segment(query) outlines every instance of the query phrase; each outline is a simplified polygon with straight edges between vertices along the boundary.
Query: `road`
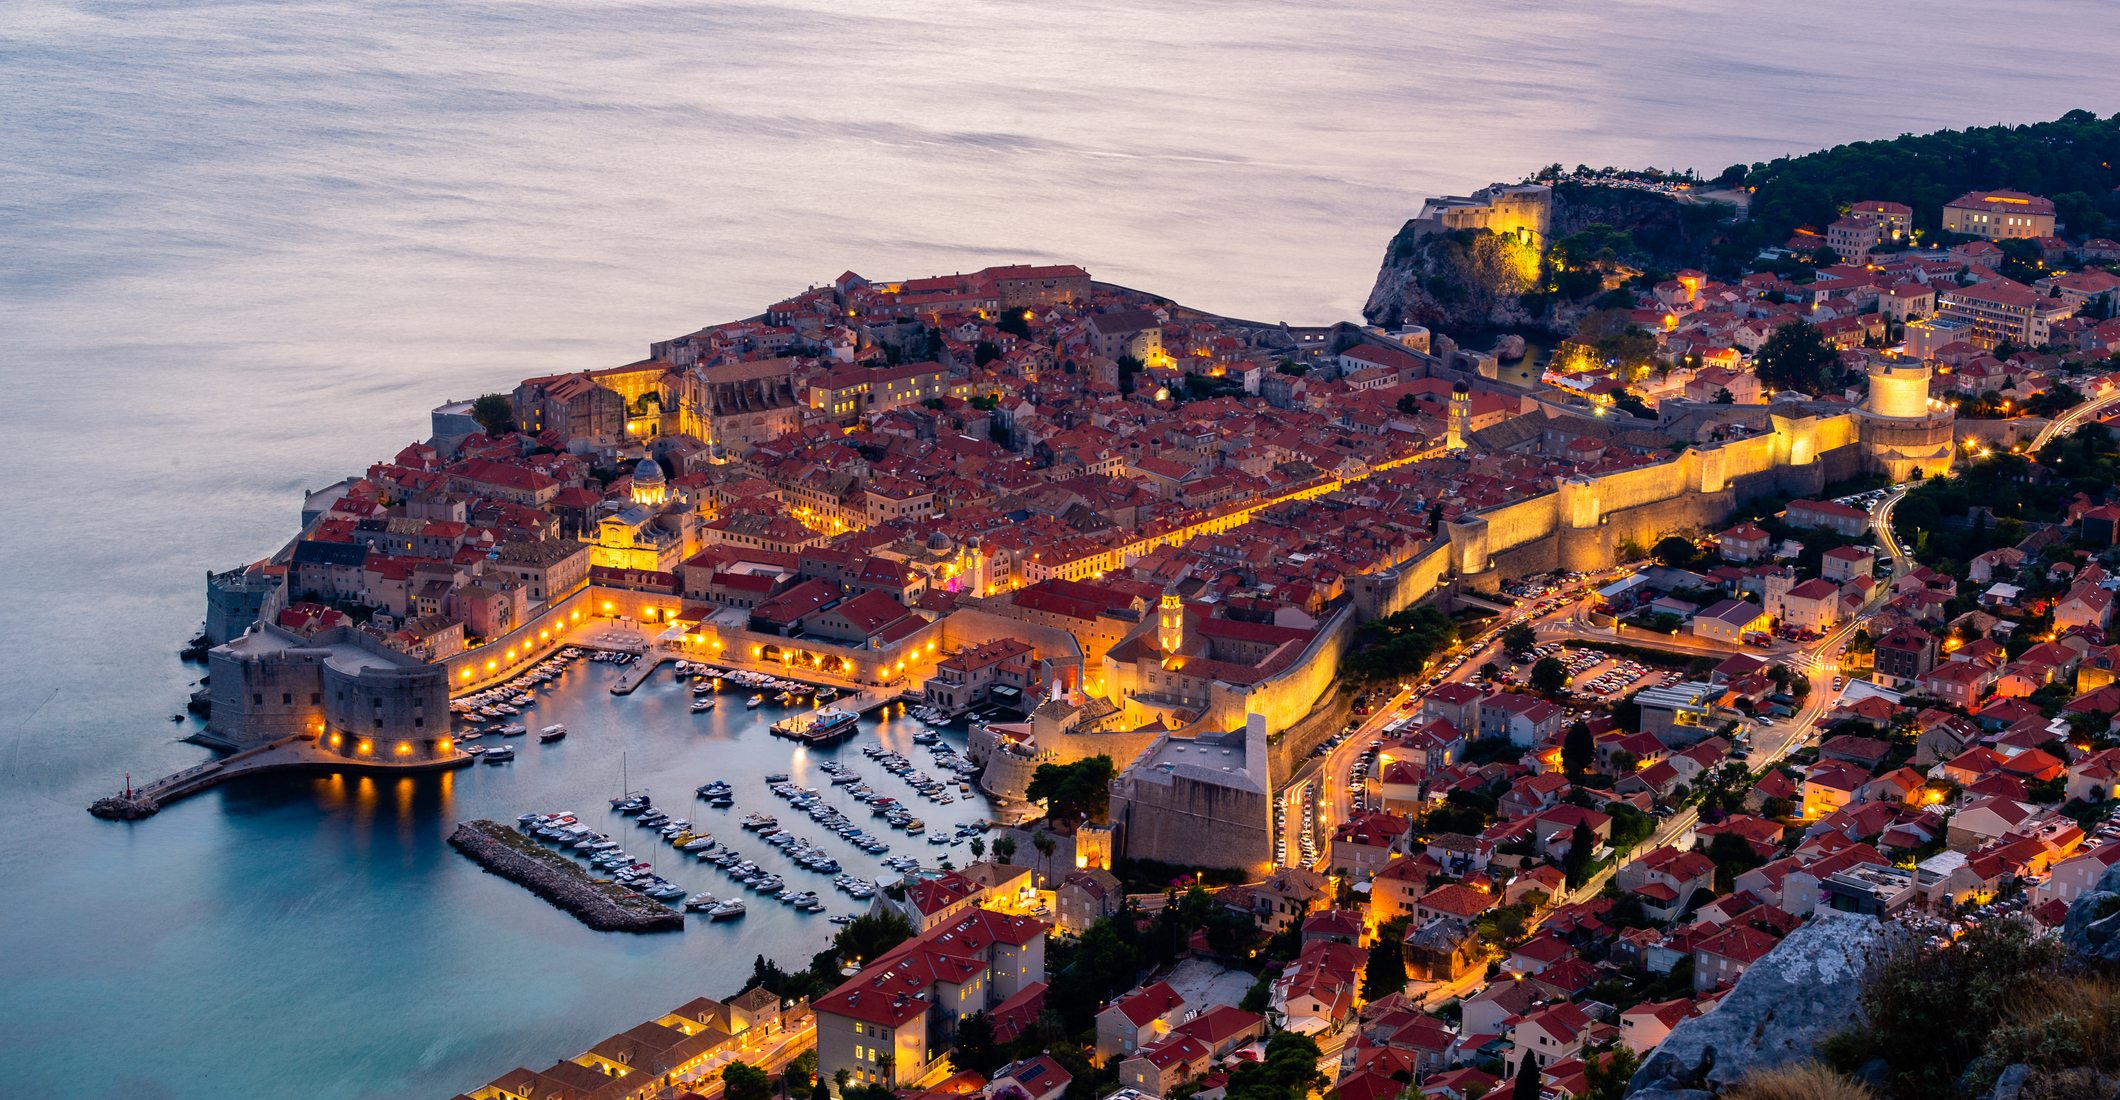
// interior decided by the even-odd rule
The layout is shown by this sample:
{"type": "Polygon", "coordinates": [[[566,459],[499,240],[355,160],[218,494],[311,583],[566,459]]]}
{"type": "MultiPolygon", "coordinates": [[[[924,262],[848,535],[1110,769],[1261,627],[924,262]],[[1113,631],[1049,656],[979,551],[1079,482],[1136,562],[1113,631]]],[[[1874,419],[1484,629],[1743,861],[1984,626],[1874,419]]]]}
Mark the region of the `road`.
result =
{"type": "Polygon", "coordinates": [[[2027,449],[2027,453],[2035,454],[2054,438],[2072,431],[2087,419],[2096,417],[2120,404],[2120,392],[2095,401],[2083,403],[2067,411],[2047,424],[2038,434],[2027,449]]]}
{"type": "MultiPolygon", "coordinates": [[[[1555,594],[1532,602],[1532,607],[1547,600],[1556,601],[1550,612],[1535,617],[1518,608],[1496,618],[1485,631],[1437,659],[1436,670],[1394,693],[1388,701],[1380,703],[1355,731],[1327,753],[1319,769],[1321,785],[1318,834],[1322,839],[1314,869],[1329,872],[1330,838],[1335,828],[1352,815],[1352,767],[1370,742],[1380,737],[1383,726],[1398,717],[1401,707],[1417,706],[1426,694],[1442,684],[1465,682],[1475,677],[1483,664],[1500,656],[1500,637],[1510,626],[1527,622],[1541,632],[1553,623],[1581,615],[1584,598],[1596,588],[1631,570],[1627,565],[1573,581],[1555,594]]],[[[1499,601],[1480,599],[1482,605],[1500,607],[1499,601]]]]}

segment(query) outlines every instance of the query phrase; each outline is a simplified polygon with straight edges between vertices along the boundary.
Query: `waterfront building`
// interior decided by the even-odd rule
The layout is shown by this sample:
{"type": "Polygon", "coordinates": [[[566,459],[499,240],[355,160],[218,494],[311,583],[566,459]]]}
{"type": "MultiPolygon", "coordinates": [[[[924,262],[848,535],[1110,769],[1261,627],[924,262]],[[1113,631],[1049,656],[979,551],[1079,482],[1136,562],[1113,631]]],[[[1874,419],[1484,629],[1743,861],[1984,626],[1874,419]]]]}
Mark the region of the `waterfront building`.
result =
{"type": "Polygon", "coordinates": [[[399,651],[363,628],[340,624],[305,638],[272,623],[208,651],[210,718],[203,738],[224,748],[246,748],[297,735],[315,738],[319,744],[352,759],[383,764],[425,762],[452,754],[448,684],[444,667],[399,651]]]}

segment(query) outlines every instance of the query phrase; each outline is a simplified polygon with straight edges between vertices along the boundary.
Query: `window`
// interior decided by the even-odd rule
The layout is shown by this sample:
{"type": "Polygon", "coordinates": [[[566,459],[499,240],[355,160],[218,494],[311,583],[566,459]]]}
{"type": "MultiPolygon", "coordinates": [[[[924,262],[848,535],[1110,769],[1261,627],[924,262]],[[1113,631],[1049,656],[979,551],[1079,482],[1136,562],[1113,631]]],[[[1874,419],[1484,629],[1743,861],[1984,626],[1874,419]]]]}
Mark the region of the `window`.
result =
{"type": "Polygon", "coordinates": [[[320,705],[321,701],[321,692],[312,692],[310,696],[310,701],[311,705],[320,705]]]}
{"type": "Polygon", "coordinates": [[[292,705],[292,693],[283,693],[283,705],[292,705]]]}
{"type": "Polygon", "coordinates": [[[253,706],[262,706],[262,693],[253,693],[253,706]]]}

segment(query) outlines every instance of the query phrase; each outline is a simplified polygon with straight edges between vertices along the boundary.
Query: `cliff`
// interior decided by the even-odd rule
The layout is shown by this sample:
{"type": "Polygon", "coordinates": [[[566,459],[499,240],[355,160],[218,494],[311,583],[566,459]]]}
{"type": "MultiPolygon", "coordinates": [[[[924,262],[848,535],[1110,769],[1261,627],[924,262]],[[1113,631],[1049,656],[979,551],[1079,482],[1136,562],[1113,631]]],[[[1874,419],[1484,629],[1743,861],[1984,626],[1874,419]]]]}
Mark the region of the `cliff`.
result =
{"type": "MultiPolygon", "coordinates": [[[[1539,293],[1542,258],[1539,249],[1488,233],[1461,232],[1420,234],[1410,219],[1391,241],[1363,311],[1370,323],[1382,325],[1417,324],[1441,330],[1522,326],[1563,329],[1571,324],[1581,306],[1539,293]]],[[[1549,244],[1596,224],[1625,232],[1634,240],[1640,263],[1666,268],[1704,265],[1719,224],[1733,212],[1721,204],[1684,203],[1654,192],[1563,183],[1553,188],[1549,244]]]]}
{"type": "Polygon", "coordinates": [[[1710,1013],[1682,1022],[1647,1059],[1630,1084],[1628,1096],[1642,1100],[1693,1100],[1729,1086],[1751,1069],[1764,1069],[1812,1059],[1818,1040],[1859,1020],[1864,980],[1873,958],[1891,942],[1891,928],[1868,916],[1826,911],[1796,930],[1748,970],[1710,1013]]]}

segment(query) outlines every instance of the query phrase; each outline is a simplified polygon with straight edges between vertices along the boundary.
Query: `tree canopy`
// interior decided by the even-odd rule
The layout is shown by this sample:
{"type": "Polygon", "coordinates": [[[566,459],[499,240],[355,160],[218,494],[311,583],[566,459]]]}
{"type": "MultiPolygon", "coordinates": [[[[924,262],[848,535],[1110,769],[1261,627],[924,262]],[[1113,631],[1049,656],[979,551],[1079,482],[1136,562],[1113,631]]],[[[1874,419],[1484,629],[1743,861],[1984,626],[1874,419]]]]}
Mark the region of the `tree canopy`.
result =
{"type": "Polygon", "coordinates": [[[1363,624],[1356,632],[1354,650],[1343,659],[1341,671],[1353,679],[1374,682],[1399,679],[1419,673],[1433,656],[1457,641],[1459,635],[1457,623],[1433,607],[1421,607],[1404,611],[1363,624]]]}
{"type": "Polygon", "coordinates": [[[1534,690],[1547,694],[1556,694],[1565,687],[1568,677],[1566,666],[1555,657],[1545,657],[1540,659],[1533,665],[1529,675],[1529,683],[1534,690]]]}
{"type": "Polygon", "coordinates": [[[1793,320],[1777,328],[1760,348],[1755,357],[1755,371],[1761,383],[1775,390],[1794,390],[1815,396],[1836,388],[1841,368],[1839,352],[1827,342],[1817,326],[1793,320]]]}
{"type": "Polygon", "coordinates": [[[2049,122],[1969,128],[1853,143],[1751,166],[1743,181],[1757,189],[1749,205],[1749,219],[1759,238],[1736,243],[1756,246],[1759,240],[1779,241],[1799,225],[1826,226],[1852,203],[1875,198],[1911,205],[1917,228],[1935,228],[1940,222],[1942,205],[1973,189],[2006,188],[2053,197],[2060,217],[2074,232],[2108,236],[2116,199],[2114,165],[2120,165],[2120,113],[2105,119],[2088,110],[2075,110],[2049,122]]]}
{"type": "Polygon", "coordinates": [[[1077,821],[1085,819],[1101,824],[1107,820],[1109,809],[1109,786],[1116,772],[1110,756],[1099,755],[1069,764],[1040,764],[1035,770],[1025,792],[1026,799],[1046,804],[1048,818],[1055,821],[1077,821]]]}
{"type": "Polygon", "coordinates": [[[488,435],[499,437],[515,430],[514,410],[511,398],[505,394],[493,393],[480,396],[472,404],[471,415],[482,427],[488,435]]]}

